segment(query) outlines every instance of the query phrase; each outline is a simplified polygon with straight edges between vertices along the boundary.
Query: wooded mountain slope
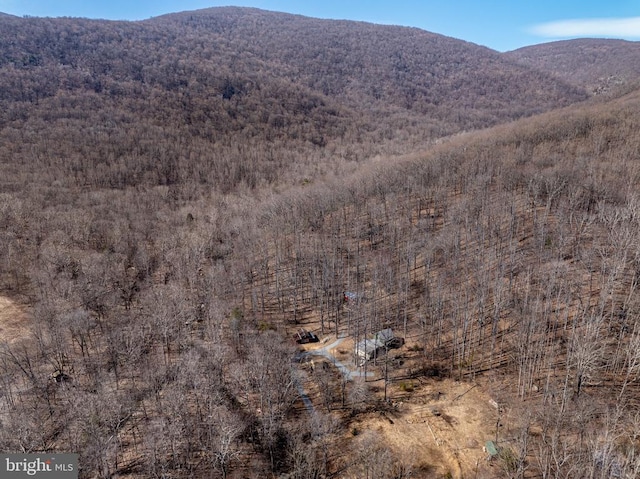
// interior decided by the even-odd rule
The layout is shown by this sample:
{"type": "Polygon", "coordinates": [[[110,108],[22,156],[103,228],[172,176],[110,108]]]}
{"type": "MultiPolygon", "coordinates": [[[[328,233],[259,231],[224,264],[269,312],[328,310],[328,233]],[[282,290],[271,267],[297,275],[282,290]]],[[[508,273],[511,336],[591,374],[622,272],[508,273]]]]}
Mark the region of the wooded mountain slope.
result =
{"type": "Polygon", "coordinates": [[[244,182],[247,186],[318,175],[317,166],[326,155],[354,162],[377,154],[406,152],[430,140],[467,129],[477,129],[585,99],[585,93],[546,75],[503,59],[496,51],[415,29],[313,19],[250,9],[222,8],[167,16],[142,22],[114,22],[64,18],[56,19],[2,17],[0,44],[0,123],[3,135],[21,135],[4,139],[4,159],[24,154],[18,150],[35,142],[31,155],[34,168],[46,169],[53,157],[64,157],[67,170],[57,181],[99,186],[171,184],[184,175],[226,190],[244,182]],[[280,166],[269,173],[261,166],[268,161],[280,166]],[[47,151],[39,151],[44,142],[32,139],[45,136],[47,151]]]}
{"type": "Polygon", "coordinates": [[[516,66],[489,49],[455,39],[413,28],[386,26],[359,22],[322,20],[250,9],[225,8],[171,15],[153,20],[198,36],[211,35],[229,41],[229,49],[238,48],[247,56],[264,60],[280,75],[327,95],[340,98],[360,108],[368,104],[375,106],[388,104],[456,124],[465,123],[464,127],[477,127],[567,104],[581,98],[581,92],[557,85],[545,75],[516,66]]]}
{"type": "Polygon", "coordinates": [[[511,420],[501,419],[510,454],[492,466],[482,464],[479,477],[572,476],[572,471],[605,476],[613,469],[633,478],[640,470],[637,439],[638,369],[638,219],[640,96],[638,92],[616,100],[570,108],[446,141],[422,154],[403,159],[388,158],[346,177],[291,187],[283,193],[257,188],[251,195],[239,188],[225,195],[196,187],[187,177],[170,186],[101,188],[49,183],[51,177],[64,177],[65,159],[50,162],[46,171],[34,170],[27,155],[3,165],[4,183],[24,186],[1,189],[2,294],[26,300],[30,306],[24,334],[2,344],[3,417],[0,440],[3,450],[71,450],[80,453],[84,476],[241,476],[308,477],[334,474],[345,477],[375,470],[378,477],[429,477],[437,463],[414,463],[389,454],[382,438],[372,435],[364,445],[348,425],[385,406],[366,382],[347,383],[332,375],[315,376],[321,387],[312,421],[300,404],[292,347],[284,338],[293,329],[315,320],[319,333],[362,337],[382,327],[392,327],[411,342],[385,371],[394,399],[412,401],[405,381],[436,381],[443,376],[476,383],[498,398],[511,420]],[[369,300],[354,313],[343,308],[342,291],[365,292],[369,300]],[[49,378],[58,369],[73,379],[56,383],[49,378]],[[375,464],[364,458],[387,451],[375,464]]]}
{"type": "Polygon", "coordinates": [[[596,94],[614,90],[630,83],[635,85],[640,74],[640,42],[633,42],[621,40],[595,39],[577,39],[547,43],[525,47],[505,54],[507,58],[513,59],[520,63],[554,75],[573,85],[584,88],[596,94]]]}
{"type": "MultiPolygon", "coordinates": [[[[439,135],[501,121],[585,97],[578,90],[502,60],[497,53],[412,29],[315,20],[243,9],[218,9],[135,22],[4,18],[1,55],[0,164],[0,450],[80,453],[81,477],[308,477],[518,477],[638,477],[640,473],[640,299],[638,288],[640,265],[640,91],[588,101],[481,130],[453,135],[418,149],[439,135]],[[368,364],[369,380],[348,380],[331,364],[307,374],[291,334],[305,326],[328,341],[342,336],[352,343],[386,327],[406,339],[405,345],[368,364]],[[374,417],[390,426],[409,423],[401,402],[418,407],[420,423],[405,429],[424,433],[435,451],[431,456],[400,455],[368,420],[374,417]],[[448,407],[472,390],[493,401],[468,405],[471,421],[488,408],[492,426],[465,437],[448,407]],[[433,67],[444,88],[436,99],[418,96],[406,103],[406,93],[433,67]],[[482,96],[460,59],[504,80],[504,90],[488,85],[482,96]],[[502,453],[490,464],[481,458],[482,443],[497,436],[502,453]],[[441,394],[445,379],[463,385],[455,395],[441,394]],[[434,433],[436,419],[454,440],[446,443],[434,433]],[[295,49],[299,29],[315,41],[295,49]],[[459,97],[479,104],[449,111],[459,97]],[[248,34],[261,31],[276,54],[248,34]],[[358,51],[341,67],[339,52],[358,51]],[[363,299],[346,305],[345,290],[363,299]],[[397,55],[411,63],[396,69],[397,55]],[[487,97],[499,107],[479,105],[487,97]]],[[[342,356],[357,370],[349,349],[342,356]]]]}

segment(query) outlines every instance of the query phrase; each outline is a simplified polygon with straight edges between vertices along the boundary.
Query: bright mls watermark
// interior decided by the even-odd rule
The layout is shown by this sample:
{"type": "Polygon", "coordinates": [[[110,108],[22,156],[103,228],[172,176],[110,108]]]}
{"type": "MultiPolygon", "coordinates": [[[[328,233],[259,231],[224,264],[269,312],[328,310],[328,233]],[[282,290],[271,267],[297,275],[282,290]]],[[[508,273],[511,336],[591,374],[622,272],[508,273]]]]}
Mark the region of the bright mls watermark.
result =
{"type": "Polygon", "coordinates": [[[0,454],[0,478],[4,479],[32,477],[36,478],[41,477],[49,479],[78,479],[78,454],[0,454]]]}

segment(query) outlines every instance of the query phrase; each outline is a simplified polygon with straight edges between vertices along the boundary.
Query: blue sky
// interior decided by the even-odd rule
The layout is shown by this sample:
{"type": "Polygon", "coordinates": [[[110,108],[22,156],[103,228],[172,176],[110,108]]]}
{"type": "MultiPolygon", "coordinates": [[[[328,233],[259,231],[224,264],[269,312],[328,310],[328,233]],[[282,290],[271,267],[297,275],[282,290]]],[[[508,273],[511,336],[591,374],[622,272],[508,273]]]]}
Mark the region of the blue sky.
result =
{"type": "Polygon", "coordinates": [[[248,6],[270,10],[294,13],[315,17],[348,19],[411,26],[469,41],[502,51],[509,50],[532,44],[568,38],[587,37],[622,38],[635,41],[640,40],[640,0],[523,0],[266,0],[229,0],[225,1],[207,0],[0,0],[0,12],[23,16],[67,16],[112,19],[138,20],[173,12],[228,5],[248,6]]]}

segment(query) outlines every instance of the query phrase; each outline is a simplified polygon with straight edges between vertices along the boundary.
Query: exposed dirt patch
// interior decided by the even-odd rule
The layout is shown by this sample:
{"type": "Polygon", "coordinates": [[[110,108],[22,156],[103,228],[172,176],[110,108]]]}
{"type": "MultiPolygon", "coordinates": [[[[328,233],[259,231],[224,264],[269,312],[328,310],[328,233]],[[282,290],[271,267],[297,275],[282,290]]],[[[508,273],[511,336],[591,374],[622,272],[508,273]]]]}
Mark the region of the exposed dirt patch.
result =
{"type": "MultiPolygon", "coordinates": [[[[355,419],[350,419],[345,441],[358,441],[357,437],[369,431],[374,432],[404,465],[410,468],[412,476],[417,478],[448,477],[454,478],[473,477],[501,477],[501,466],[497,461],[487,462],[487,455],[483,450],[484,442],[495,439],[498,413],[493,399],[484,383],[461,381],[445,378],[434,364],[419,378],[411,379],[408,373],[417,367],[424,367],[413,358],[413,353],[405,346],[390,353],[390,365],[397,356],[407,357],[406,362],[390,375],[394,377],[388,385],[389,406],[378,408],[374,411],[359,414],[355,419]]],[[[330,356],[354,371],[365,371],[353,363],[354,340],[348,337],[338,340],[332,335],[323,337],[320,333],[320,342],[299,347],[308,354],[307,362],[314,360],[314,368],[305,363],[304,386],[315,408],[323,408],[321,391],[328,386],[319,384],[318,371],[321,362],[332,370],[334,365],[330,359],[317,357],[313,352],[324,348],[330,356]]],[[[367,382],[371,401],[375,396],[381,405],[384,399],[383,362],[376,364],[372,361],[367,364],[367,372],[373,376],[367,382]]]]}
{"type": "Polygon", "coordinates": [[[5,341],[10,344],[29,337],[30,334],[28,326],[28,321],[29,315],[26,307],[19,304],[4,296],[0,296],[0,341],[5,341]]]}
{"type": "Polygon", "coordinates": [[[363,430],[378,430],[384,437],[389,447],[407,464],[411,465],[415,477],[449,477],[460,478],[475,474],[476,470],[480,473],[491,467],[487,464],[482,448],[485,441],[492,438],[492,428],[495,429],[497,411],[490,404],[490,397],[480,388],[468,383],[449,380],[428,382],[418,386],[413,392],[393,402],[394,409],[383,414],[373,413],[358,420],[357,427],[363,430]]]}

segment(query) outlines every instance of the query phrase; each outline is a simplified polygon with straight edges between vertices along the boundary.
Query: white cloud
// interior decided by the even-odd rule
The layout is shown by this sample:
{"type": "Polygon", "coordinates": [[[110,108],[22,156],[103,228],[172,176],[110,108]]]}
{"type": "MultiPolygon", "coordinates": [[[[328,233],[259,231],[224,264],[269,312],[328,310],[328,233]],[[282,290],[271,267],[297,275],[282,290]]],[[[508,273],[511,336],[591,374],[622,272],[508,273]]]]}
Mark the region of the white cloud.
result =
{"type": "Polygon", "coordinates": [[[533,34],[544,37],[553,37],[557,38],[568,37],[591,37],[595,36],[600,37],[633,38],[640,38],[640,17],[631,17],[627,18],[577,19],[544,23],[533,26],[530,30],[533,34]]]}

